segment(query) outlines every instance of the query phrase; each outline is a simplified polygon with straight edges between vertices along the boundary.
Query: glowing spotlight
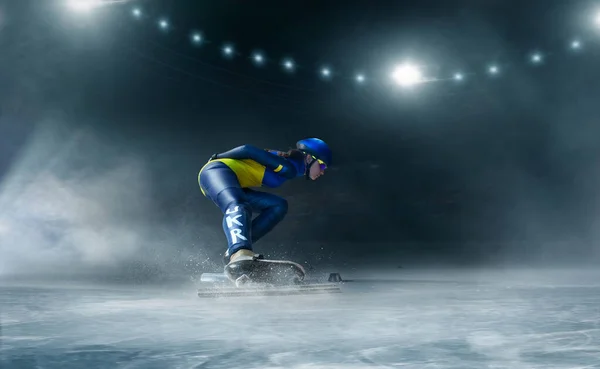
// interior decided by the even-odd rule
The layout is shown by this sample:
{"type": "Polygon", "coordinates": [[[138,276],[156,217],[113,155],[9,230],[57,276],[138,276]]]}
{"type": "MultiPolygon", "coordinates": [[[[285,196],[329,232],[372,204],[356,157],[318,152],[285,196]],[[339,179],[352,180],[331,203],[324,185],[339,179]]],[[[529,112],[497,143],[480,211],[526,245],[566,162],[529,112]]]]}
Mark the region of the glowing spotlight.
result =
{"type": "Polygon", "coordinates": [[[291,59],[287,59],[283,61],[283,67],[288,71],[292,71],[294,68],[294,63],[291,59]]]}
{"type": "Polygon", "coordinates": [[[499,68],[497,66],[493,65],[488,68],[488,72],[492,75],[497,75],[499,72],[499,68]]]}
{"type": "Polygon", "coordinates": [[[323,77],[327,78],[331,76],[331,70],[328,68],[326,67],[321,69],[321,73],[322,77],[323,77]]]}
{"type": "Polygon", "coordinates": [[[573,40],[570,45],[572,50],[577,50],[581,49],[582,45],[582,43],[578,40],[573,40]]]}
{"type": "Polygon", "coordinates": [[[169,25],[168,21],[163,19],[159,21],[159,27],[164,30],[168,29],[169,25]]]}
{"type": "Polygon", "coordinates": [[[597,27],[600,27],[600,12],[599,10],[595,18],[595,23],[597,27]]]}
{"type": "Polygon", "coordinates": [[[191,41],[195,44],[197,45],[201,43],[202,41],[202,35],[200,33],[196,32],[193,32],[191,36],[191,41]]]}
{"type": "Polygon", "coordinates": [[[365,76],[362,74],[357,74],[355,78],[356,82],[361,83],[361,84],[365,82],[365,76]]]}
{"type": "Polygon", "coordinates": [[[253,61],[257,64],[262,64],[264,61],[264,56],[260,53],[254,53],[253,57],[253,61]]]}
{"type": "Polygon", "coordinates": [[[543,58],[543,56],[539,53],[535,53],[531,55],[531,62],[535,64],[538,64],[542,62],[543,58]]]}
{"type": "Polygon", "coordinates": [[[393,72],[392,75],[393,80],[399,85],[405,87],[413,86],[422,82],[423,78],[422,74],[419,68],[413,65],[409,64],[405,64],[396,67],[393,72]]]}
{"type": "Polygon", "coordinates": [[[457,81],[462,81],[464,79],[464,75],[461,73],[455,73],[453,77],[454,80],[457,81]]]}
{"type": "Polygon", "coordinates": [[[142,13],[140,9],[138,8],[134,8],[132,11],[133,16],[137,18],[141,17],[142,13]]]}
{"type": "Polygon", "coordinates": [[[79,12],[88,12],[101,5],[101,1],[97,0],[70,0],[68,3],[69,7],[74,11],[79,12]]]}
{"type": "Polygon", "coordinates": [[[222,50],[223,54],[227,57],[232,57],[234,53],[234,51],[233,46],[229,45],[225,45],[222,50]]]}

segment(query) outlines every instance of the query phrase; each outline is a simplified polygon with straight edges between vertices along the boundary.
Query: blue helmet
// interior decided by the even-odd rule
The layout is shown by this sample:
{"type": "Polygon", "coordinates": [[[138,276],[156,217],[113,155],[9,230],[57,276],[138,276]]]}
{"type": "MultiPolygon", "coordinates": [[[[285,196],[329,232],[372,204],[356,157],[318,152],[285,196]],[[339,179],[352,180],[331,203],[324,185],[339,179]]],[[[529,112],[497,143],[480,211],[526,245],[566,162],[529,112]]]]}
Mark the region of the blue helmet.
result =
{"type": "Polygon", "coordinates": [[[329,147],[325,142],[318,138],[307,138],[297,142],[296,146],[298,150],[302,151],[315,157],[323,161],[328,167],[331,166],[332,158],[332,153],[329,147]]]}

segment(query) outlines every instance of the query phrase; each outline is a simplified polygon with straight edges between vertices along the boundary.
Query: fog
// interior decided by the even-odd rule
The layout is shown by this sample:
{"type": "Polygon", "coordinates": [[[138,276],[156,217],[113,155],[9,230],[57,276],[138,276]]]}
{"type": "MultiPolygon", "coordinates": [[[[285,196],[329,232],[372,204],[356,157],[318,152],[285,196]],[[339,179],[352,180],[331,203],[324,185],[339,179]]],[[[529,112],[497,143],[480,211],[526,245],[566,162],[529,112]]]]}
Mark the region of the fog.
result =
{"type": "Polygon", "coordinates": [[[134,153],[114,147],[88,127],[74,129],[61,122],[48,120],[40,123],[22,148],[5,176],[0,190],[0,272],[2,276],[28,276],[40,278],[76,278],[82,276],[121,274],[132,278],[136,273],[154,279],[159,272],[156,267],[166,268],[173,263],[182,269],[193,270],[196,264],[207,261],[200,235],[192,235],[193,229],[186,229],[178,223],[185,221],[183,215],[174,221],[165,222],[156,206],[154,190],[145,159],[134,153]],[[176,244],[184,239],[186,244],[176,244]]]}

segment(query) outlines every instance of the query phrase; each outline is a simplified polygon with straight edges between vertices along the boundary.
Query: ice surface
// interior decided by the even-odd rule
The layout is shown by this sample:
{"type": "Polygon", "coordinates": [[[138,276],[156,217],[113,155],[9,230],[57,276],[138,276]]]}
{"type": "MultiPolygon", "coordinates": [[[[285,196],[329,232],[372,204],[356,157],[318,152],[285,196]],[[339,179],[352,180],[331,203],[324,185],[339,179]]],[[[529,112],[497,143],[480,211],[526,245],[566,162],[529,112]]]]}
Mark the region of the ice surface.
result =
{"type": "Polygon", "coordinates": [[[343,285],[343,294],[330,295],[284,296],[217,299],[198,299],[194,289],[107,287],[29,287],[6,285],[0,288],[1,318],[0,368],[145,368],[229,368],[355,369],[362,368],[545,368],[600,368],[600,280],[575,281],[563,279],[531,281],[518,278],[509,283],[496,276],[485,280],[446,275],[438,278],[362,279],[343,285]]]}

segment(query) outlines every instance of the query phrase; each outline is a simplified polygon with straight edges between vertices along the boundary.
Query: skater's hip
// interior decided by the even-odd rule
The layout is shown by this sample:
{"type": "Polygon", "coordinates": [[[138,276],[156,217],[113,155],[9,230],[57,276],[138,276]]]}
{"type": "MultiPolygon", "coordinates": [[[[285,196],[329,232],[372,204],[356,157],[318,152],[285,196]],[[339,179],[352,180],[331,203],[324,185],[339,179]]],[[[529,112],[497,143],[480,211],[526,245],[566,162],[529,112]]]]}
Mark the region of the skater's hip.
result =
{"type": "Polygon", "coordinates": [[[198,179],[202,191],[205,196],[207,188],[203,185],[203,182],[220,182],[220,185],[229,185],[226,187],[239,187],[244,188],[257,187],[261,187],[265,171],[265,167],[251,160],[223,159],[217,159],[207,162],[199,172],[198,179]],[[232,173],[235,177],[235,181],[231,181],[232,173]],[[222,181],[227,177],[227,183],[222,181]]]}

